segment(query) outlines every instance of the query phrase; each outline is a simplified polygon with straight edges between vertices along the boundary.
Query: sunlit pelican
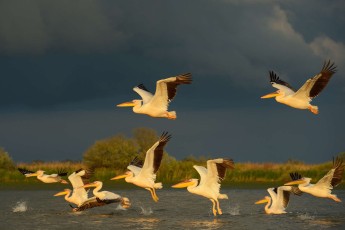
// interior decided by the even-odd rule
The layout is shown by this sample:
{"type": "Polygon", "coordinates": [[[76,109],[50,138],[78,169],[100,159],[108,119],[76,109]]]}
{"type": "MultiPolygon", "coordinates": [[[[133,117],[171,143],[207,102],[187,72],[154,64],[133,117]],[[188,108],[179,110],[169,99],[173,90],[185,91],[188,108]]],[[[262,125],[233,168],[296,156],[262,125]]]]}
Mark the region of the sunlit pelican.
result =
{"type": "Polygon", "coordinates": [[[333,168],[322,178],[315,184],[310,184],[311,178],[303,177],[297,173],[295,173],[296,177],[298,177],[294,180],[285,184],[286,185],[293,185],[298,184],[298,188],[303,192],[308,193],[312,195],[317,197],[328,198],[332,199],[337,202],[341,202],[341,201],[335,194],[331,194],[333,188],[335,187],[341,182],[343,175],[345,165],[343,165],[343,160],[337,157],[335,161],[333,158],[333,168]]]}
{"type": "Polygon", "coordinates": [[[175,97],[176,93],[177,86],[181,84],[189,84],[192,82],[191,73],[185,73],[187,74],[180,75],[173,77],[168,78],[157,81],[156,86],[156,90],[154,95],[146,89],[146,87],[142,84],[138,85],[132,89],[139,94],[142,98],[142,100],[134,100],[130,102],[122,103],[116,106],[120,107],[124,107],[133,106],[133,110],[135,113],[146,114],[152,117],[161,117],[171,119],[176,119],[176,111],[168,111],[168,106],[170,101],[175,97]]]}
{"type": "MultiPolygon", "coordinates": [[[[93,189],[93,193],[97,200],[98,204],[103,203],[105,203],[101,205],[95,205],[97,206],[101,206],[105,204],[115,203],[121,202],[122,207],[127,208],[131,205],[130,204],[129,199],[125,197],[121,197],[120,195],[107,191],[100,191],[102,187],[103,183],[100,181],[94,181],[94,182],[87,184],[81,187],[82,188],[96,187],[93,189]]],[[[87,202],[85,202],[82,206],[85,204],[87,206],[92,204],[87,204],[87,202]]],[[[81,209],[86,208],[84,207],[80,207],[78,211],[81,209]]]]}
{"type": "Polygon", "coordinates": [[[318,107],[310,104],[310,103],[314,97],[318,96],[320,92],[324,89],[332,76],[336,71],[336,66],[329,61],[324,63],[323,67],[320,73],[309,79],[305,83],[296,93],[289,84],[279,79],[279,77],[272,71],[270,71],[270,81],[273,87],[279,90],[261,97],[262,98],[270,98],[275,97],[276,101],[298,109],[309,109],[313,114],[318,114],[318,107]]]}
{"type": "Polygon", "coordinates": [[[291,186],[281,186],[277,188],[271,188],[267,189],[267,190],[270,195],[271,196],[265,196],[265,198],[261,200],[256,202],[255,204],[259,204],[266,203],[265,210],[266,214],[282,214],[286,213],[285,209],[287,208],[289,202],[290,194],[290,193],[294,193],[296,195],[301,195],[302,193],[298,188],[291,186]]]}
{"type": "Polygon", "coordinates": [[[160,138],[146,153],[145,161],[142,167],[136,163],[136,157],[127,168],[129,170],[124,175],[120,175],[113,178],[110,180],[114,180],[124,178],[126,182],[134,184],[145,189],[149,190],[152,196],[153,200],[157,202],[159,199],[157,195],[155,189],[162,189],[162,183],[155,183],[156,177],[156,173],[160,166],[163,155],[164,147],[170,139],[172,137],[167,132],[163,132],[160,138]]]}
{"type": "Polygon", "coordinates": [[[86,201],[91,202],[89,201],[93,201],[97,203],[96,197],[93,197],[89,198],[86,189],[81,187],[85,185],[83,184],[89,179],[92,174],[92,171],[90,170],[79,169],[68,176],[68,180],[69,180],[73,188],[73,192],[71,189],[64,189],[64,191],[55,194],[54,196],[61,196],[65,195],[65,200],[71,203],[75,204],[79,207],[83,205],[86,201]]]}
{"type": "Polygon", "coordinates": [[[65,180],[60,177],[62,176],[67,176],[67,173],[65,172],[58,173],[56,174],[52,174],[48,175],[44,173],[46,171],[41,170],[37,170],[39,171],[35,172],[20,168],[17,169],[21,172],[21,173],[27,177],[32,177],[36,176],[38,180],[39,180],[45,183],[60,183],[67,184],[69,183],[65,180]]]}
{"type": "Polygon", "coordinates": [[[198,179],[192,179],[181,182],[172,186],[174,188],[180,188],[187,187],[188,192],[203,196],[211,200],[213,204],[212,210],[215,217],[217,215],[217,211],[219,215],[223,214],[222,213],[219,203],[218,199],[228,199],[228,196],[225,194],[220,194],[220,182],[224,179],[227,168],[234,169],[234,163],[232,159],[226,159],[218,158],[220,159],[207,160],[207,170],[205,167],[199,166],[194,165],[193,167],[197,170],[200,175],[200,182],[198,186],[198,179]],[[216,204],[218,209],[216,211],[216,204]]]}

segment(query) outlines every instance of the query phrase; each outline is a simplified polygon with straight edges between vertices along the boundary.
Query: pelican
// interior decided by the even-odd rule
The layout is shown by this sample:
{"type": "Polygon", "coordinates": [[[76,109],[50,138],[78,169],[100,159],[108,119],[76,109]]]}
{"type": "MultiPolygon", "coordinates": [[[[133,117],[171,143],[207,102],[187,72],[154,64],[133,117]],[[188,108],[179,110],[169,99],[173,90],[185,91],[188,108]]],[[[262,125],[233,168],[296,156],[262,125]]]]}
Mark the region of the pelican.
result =
{"type": "Polygon", "coordinates": [[[38,180],[39,180],[45,183],[57,183],[68,184],[68,182],[60,177],[62,176],[66,176],[67,174],[66,172],[62,172],[55,174],[49,174],[51,175],[45,174],[45,171],[41,170],[39,170],[35,172],[27,170],[22,168],[18,168],[18,169],[21,173],[27,177],[32,177],[36,176],[38,180]]]}
{"type": "Polygon", "coordinates": [[[291,186],[281,186],[277,188],[268,188],[267,190],[270,195],[271,196],[265,196],[265,198],[256,202],[255,203],[255,204],[259,204],[266,203],[265,210],[266,214],[282,214],[286,213],[285,209],[287,208],[289,202],[290,194],[290,193],[294,193],[296,195],[302,195],[302,193],[298,188],[291,186]]]}
{"type": "MultiPolygon", "coordinates": [[[[107,191],[100,191],[103,185],[104,184],[100,181],[94,181],[94,182],[87,184],[84,185],[80,188],[84,188],[95,187],[93,190],[93,193],[99,205],[94,205],[96,206],[100,206],[105,204],[116,203],[121,202],[122,207],[126,208],[130,208],[130,203],[128,198],[124,197],[121,197],[120,195],[107,191]]],[[[79,211],[88,208],[91,204],[87,202],[84,202],[77,210],[79,211]]]]}
{"type": "Polygon", "coordinates": [[[343,165],[343,160],[337,157],[335,161],[333,157],[333,166],[331,170],[322,178],[315,184],[310,184],[311,178],[303,177],[299,174],[295,172],[296,178],[290,182],[289,182],[284,185],[293,185],[298,184],[298,188],[303,192],[308,193],[314,196],[324,198],[329,198],[337,202],[341,202],[341,201],[335,194],[331,194],[333,188],[335,187],[341,182],[344,170],[345,165],[343,165]]]}
{"type": "Polygon", "coordinates": [[[156,177],[156,173],[160,166],[163,155],[163,151],[164,147],[170,139],[172,137],[167,132],[163,132],[160,138],[146,153],[144,164],[142,166],[135,163],[137,159],[136,157],[127,168],[129,171],[122,175],[116,176],[110,180],[115,180],[119,179],[124,178],[127,183],[131,183],[138,186],[146,189],[150,191],[152,197],[155,202],[158,202],[159,198],[156,194],[156,189],[162,189],[162,183],[155,183],[156,177]]]}
{"type": "Polygon", "coordinates": [[[278,91],[263,96],[260,98],[270,98],[275,97],[276,101],[298,109],[309,109],[312,113],[317,114],[319,113],[318,107],[310,104],[313,98],[319,95],[320,92],[324,89],[334,73],[336,72],[336,66],[329,61],[327,62],[325,61],[320,73],[309,79],[305,83],[296,93],[291,86],[287,83],[279,79],[279,77],[272,71],[269,72],[270,76],[270,81],[273,87],[278,89],[278,91]]]}
{"type": "Polygon", "coordinates": [[[55,194],[54,196],[60,196],[65,195],[64,199],[68,202],[76,204],[79,207],[87,201],[89,202],[92,201],[96,201],[95,197],[88,198],[88,192],[81,186],[84,186],[84,182],[88,180],[93,172],[90,170],[79,169],[68,176],[68,178],[73,188],[73,192],[71,189],[64,189],[64,190],[60,192],[55,194]]]}
{"type": "Polygon", "coordinates": [[[191,73],[187,73],[180,75],[164,79],[157,81],[156,86],[156,90],[154,95],[149,91],[146,88],[142,83],[132,89],[141,96],[142,100],[134,100],[129,102],[125,102],[117,105],[119,107],[133,107],[133,113],[146,114],[152,117],[159,117],[171,119],[176,119],[176,111],[168,111],[168,106],[170,101],[175,97],[176,93],[177,86],[181,84],[189,84],[192,82],[191,73]]]}
{"type": "Polygon", "coordinates": [[[228,196],[225,194],[220,194],[220,182],[224,179],[227,168],[234,169],[234,163],[232,159],[227,159],[217,158],[219,159],[207,160],[207,169],[202,166],[193,166],[197,171],[200,175],[200,182],[198,186],[198,179],[190,179],[179,183],[172,186],[174,188],[180,188],[187,187],[188,192],[203,196],[211,200],[213,204],[212,210],[215,217],[217,214],[222,215],[222,211],[220,207],[218,199],[228,199],[228,196]]]}

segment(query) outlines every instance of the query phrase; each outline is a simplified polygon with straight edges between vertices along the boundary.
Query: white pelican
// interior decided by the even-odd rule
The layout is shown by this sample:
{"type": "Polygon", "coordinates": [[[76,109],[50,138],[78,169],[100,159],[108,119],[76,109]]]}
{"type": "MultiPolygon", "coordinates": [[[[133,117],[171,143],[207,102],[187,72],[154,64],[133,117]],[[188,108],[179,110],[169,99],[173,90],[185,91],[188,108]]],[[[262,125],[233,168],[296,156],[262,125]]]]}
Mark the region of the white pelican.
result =
{"type": "Polygon", "coordinates": [[[270,195],[271,196],[265,196],[265,198],[256,202],[255,203],[255,204],[259,204],[266,203],[265,210],[266,214],[282,214],[286,213],[285,209],[287,208],[289,202],[290,194],[290,193],[294,193],[296,195],[301,195],[302,193],[298,188],[291,186],[281,186],[277,188],[271,188],[267,189],[267,190],[270,195]]]}
{"type": "Polygon", "coordinates": [[[310,184],[311,178],[303,177],[299,174],[295,173],[296,177],[293,181],[287,183],[284,185],[293,185],[298,184],[298,188],[303,192],[308,193],[314,196],[324,198],[328,198],[332,199],[337,202],[341,202],[341,201],[335,194],[331,194],[333,188],[335,187],[341,182],[344,171],[345,164],[344,166],[343,164],[343,160],[337,157],[335,161],[333,158],[333,168],[322,178],[315,184],[310,184]]]}
{"type": "Polygon", "coordinates": [[[313,114],[318,114],[318,107],[310,104],[310,103],[314,97],[318,96],[320,92],[324,89],[332,76],[336,71],[336,66],[329,61],[325,62],[320,73],[309,79],[305,83],[296,93],[289,84],[279,79],[279,77],[272,71],[270,71],[270,81],[273,87],[279,90],[261,97],[262,98],[270,98],[275,97],[276,101],[298,109],[309,109],[313,114]]]}
{"type": "Polygon", "coordinates": [[[71,203],[75,204],[79,207],[83,205],[87,200],[89,204],[92,200],[97,202],[96,197],[88,198],[88,192],[81,186],[84,186],[84,182],[88,180],[90,177],[92,173],[90,170],[79,169],[68,176],[68,178],[73,188],[73,191],[69,189],[64,189],[64,191],[58,193],[53,196],[60,196],[65,195],[65,200],[71,203]]]}
{"type": "Polygon", "coordinates": [[[127,183],[132,183],[138,186],[149,190],[151,194],[154,201],[157,202],[159,199],[156,193],[155,189],[162,189],[162,183],[155,183],[156,177],[156,173],[160,166],[163,154],[164,147],[170,139],[172,137],[167,132],[163,132],[160,138],[146,153],[145,160],[143,166],[136,164],[136,157],[127,168],[129,170],[124,175],[120,175],[110,179],[113,180],[124,178],[127,183]]]}
{"type": "Polygon", "coordinates": [[[67,184],[69,183],[65,180],[60,177],[62,176],[67,176],[67,173],[65,172],[61,172],[56,174],[52,174],[48,175],[44,173],[46,171],[40,170],[39,170],[35,172],[20,168],[17,169],[21,172],[21,173],[27,177],[32,177],[36,176],[38,180],[40,180],[45,183],[60,183],[67,184]]]}
{"type": "Polygon", "coordinates": [[[191,73],[187,73],[180,75],[164,79],[157,81],[156,86],[156,90],[154,95],[146,89],[146,87],[142,84],[138,85],[132,89],[139,94],[142,98],[142,100],[134,100],[130,102],[126,102],[116,105],[119,107],[124,107],[133,106],[133,112],[141,114],[146,114],[152,117],[161,117],[171,119],[176,119],[176,111],[168,111],[168,106],[170,101],[175,97],[176,93],[177,86],[181,84],[189,84],[192,82],[191,73]]]}
{"type": "Polygon", "coordinates": [[[207,160],[207,170],[205,167],[199,166],[194,165],[193,167],[197,170],[200,175],[200,182],[198,186],[198,179],[192,179],[181,182],[172,186],[174,188],[180,188],[187,187],[188,192],[203,196],[211,200],[213,204],[212,210],[215,217],[218,211],[219,216],[223,213],[220,208],[218,199],[228,199],[228,196],[225,194],[220,194],[220,182],[224,179],[227,168],[234,169],[234,163],[232,159],[226,159],[218,158],[220,159],[207,160]],[[217,209],[216,211],[216,206],[217,204],[217,209]]]}
{"type": "MultiPolygon", "coordinates": [[[[105,204],[116,203],[121,202],[122,207],[126,208],[130,208],[130,203],[128,198],[124,197],[121,197],[120,195],[107,191],[100,191],[102,187],[103,183],[100,181],[95,181],[93,182],[85,185],[80,188],[83,188],[96,187],[93,189],[93,193],[96,198],[97,202],[98,203],[93,205],[97,206],[101,206],[105,204]]],[[[90,204],[92,208],[92,204],[91,203],[86,201],[81,207],[79,207],[77,211],[80,211],[87,208],[90,208],[90,204]]]]}

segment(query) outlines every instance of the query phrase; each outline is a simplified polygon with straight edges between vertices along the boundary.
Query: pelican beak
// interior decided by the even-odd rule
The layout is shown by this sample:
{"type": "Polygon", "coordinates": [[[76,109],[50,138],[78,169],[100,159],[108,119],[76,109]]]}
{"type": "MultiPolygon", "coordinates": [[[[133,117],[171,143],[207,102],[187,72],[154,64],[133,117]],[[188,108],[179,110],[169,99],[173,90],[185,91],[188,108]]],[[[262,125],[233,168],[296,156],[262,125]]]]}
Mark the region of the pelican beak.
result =
{"type": "Polygon", "coordinates": [[[36,173],[32,173],[30,174],[25,174],[26,177],[31,177],[38,176],[38,174],[36,173]]]}
{"type": "Polygon", "coordinates": [[[132,107],[136,105],[131,101],[129,102],[125,102],[117,105],[117,107],[132,107]]]}
{"type": "Polygon", "coordinates": [[[261,204],[266,203],[269,201],[267,199],[264,199],[260,200],[254,203],[257,204],[261,204]]]}
{"type": "Polygon", "coordinates": [[[179,183],[172,186],[172,188],[182,188],[187,187],[194,184],[194,182],[189,180],[185,181],[179,183]]]}
{"type": "Polygon", "coordinates": [[[55,194],[54,196],[60,196],[68,194],[67,193],[67,191],[62,191],[60,192],[55,194]]]}
{"type": "Polygon", "coordinates": [[[91,183],[87,184],[83,186],[79,187],[81,188],[85,188],[96,187],[94,183],[91,183]]]}
{"type": "Polygon", "coordinates": [[[301,179],[293,181],[283,184],[286,185],[294,185],[301,184],[305,183],[305,181],[301,179]]]}
{"type": "Polygon", "coordinates": [[[261,97],[262,99],[271,98],[278,96],[280,94],[277,92],[272,92],[274,93],[270,93],[261,97]]]}
{"type": "Polygon", "coordinates": [[[129,175],[127,174],[122,174],[124,175],[120,175],[112,178],[109,180],[116,180],[120,179],[125,178],[129,175]]]}

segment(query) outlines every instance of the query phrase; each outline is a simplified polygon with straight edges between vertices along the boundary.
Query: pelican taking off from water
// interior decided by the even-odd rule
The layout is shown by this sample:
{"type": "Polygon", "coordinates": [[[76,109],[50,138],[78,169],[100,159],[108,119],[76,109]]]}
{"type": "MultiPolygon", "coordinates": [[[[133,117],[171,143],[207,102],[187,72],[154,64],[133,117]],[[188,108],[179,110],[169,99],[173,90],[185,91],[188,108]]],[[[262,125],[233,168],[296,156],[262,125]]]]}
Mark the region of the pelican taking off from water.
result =
{"type": "Polygon", "coordinates": [[[314,196],[324,198],[329,198],[337,202],[341,202],[341,201],[335,194],[331,194],[333,188],[337,186],[342,180],[345,165],[343,165],[343,160],[337,157],[335,161],[333,158],[333,168],[322,178],[315,184],[310,184],[311,178],[303,177],[299,174],[295,172],[295,180],[292,181],[285,184],[286,185],[293,185],[298,184],[298,188],[303,192],[308,193],[314,196]]]}
{"type": "Polygon", "coordinates": [[[27,170],[22,168],[18,168],[18,169],[21,173],[27,177],[32,177],[36,176],[38,180],[39,180],[45,183],[59,183],[68,184],[68,182],[60,177],[63,176],[67,176],[67,173],[65,172],[60,172],[56,174],[49,174],[51,175],[45,174],[45,171],[41,170],[39,170],[35,172],[27,170]]]}
{"type": "Polygon", "coordinates": [[[225,194],[220,194],[220,187],[221,187],[220,183],[224,178],[226,173],[226,169],[234,169],[234,163],[232,159],[227,159],[217,158],[219,159],[207,160],[207,169],[202,166],[193,166],[197,171],[200,175],[200,182],[198,186],[198,179],[190,179],[179,183],[172,186],[174,188],[180,188],[187,187],[188,192],[203,196],[211,200],[213,204],[212,210],[215,217],[217,214],[221,215],[222,213],[219,203],[218,199],[228,199],[228,196],[225,194]]]}
{"type": "Polygon", "coordinates": [[[291,86],[287,83],[279,79],[279,77],[272,71],[270,71],[270,81],[273,87],[278,89],[276,92],[265,95],[260,98],[270,98],[275,97],[276,101],[298,109],[309,109],[313,114],[318,114],[318,107],[310,104],[310,103],[314,97],[318,96],[320,92],[324,89],[334,73],[336,72],[336,66],[329,61],[325,62],[320,73],[309,79],[305,83],[299,90],[295,92],[291,86]]]}
{"type": "Polygon", "coordinates": [[[163,132],[160,138],[146,153],[144,164],[141,167],[141,164],[136,164],[137,160],[136,161],[136,157],[127,168],[129,170],[124,175],[120,175],[110,179],[113,180],[124,178],[127,183],[132,183],[138,186],[149,190],[154,201],[157,202],[159,199],[157,195],[155,189],[162,189],[162,183],[155,183],[156,177],[156,173],[160,166],[162,159],[165,146],[171,137],[167,132],[163,132]]]}
{"type": "Polygon", "coordinates": [[[168,111],[168,106],[170,102],[176,95],[177,86],[181,84],[189,84],[192,82],[191,73],[188,73],[164,79],[157,81],[156,86],[156,90],[154,95],[149,91],[146,88],[142,83],[132,89],[139,94],[142,98],[142,100],[134,100],[130,102],[121,103],[116,106],[120,107],[124,107],[133,106],[133,110],[135,113],[146,114],[152,117],[161,117],[171,119],[176,119],[176,111],[168,111]]]}
{"type": "MultiPolygon", "coordinates": [[[[107,191],[99,191],[102,189],[103,183],[100,181],[94,181],[94,182],[87,184],[81,187],[82,188],[96,187],[93,189],[93,193],[96,198],[98,205],[95,206],[101,206],[105,204],[116,203],[121,202],[122,207],[127,208],[129,208],[131,204],[130,205],[129,199],[125,197],[121,197],[120,195],[107,191]]],[[[77,211],[79,211],[89,207],[92,204],[88,204],[87,202],[81,206],[87,206],[85,207],[79,207],[77,211]]]]}
{"type": "Polygon", "coordinates": [[[277,188],[271,188],[267,189],[267,192],[271,195],[269,196],[265,196],[265,198],[254,203],[257,204],[267,203],[265,206],[265,210],[266,214],[282,214],[286,213],[285,209],[287,208],[289,202],[290,194],[290,193],[294,193],[296,195],[302,195],[302,193],[297,187],[289,186],[281,186],[277,188]]]}

